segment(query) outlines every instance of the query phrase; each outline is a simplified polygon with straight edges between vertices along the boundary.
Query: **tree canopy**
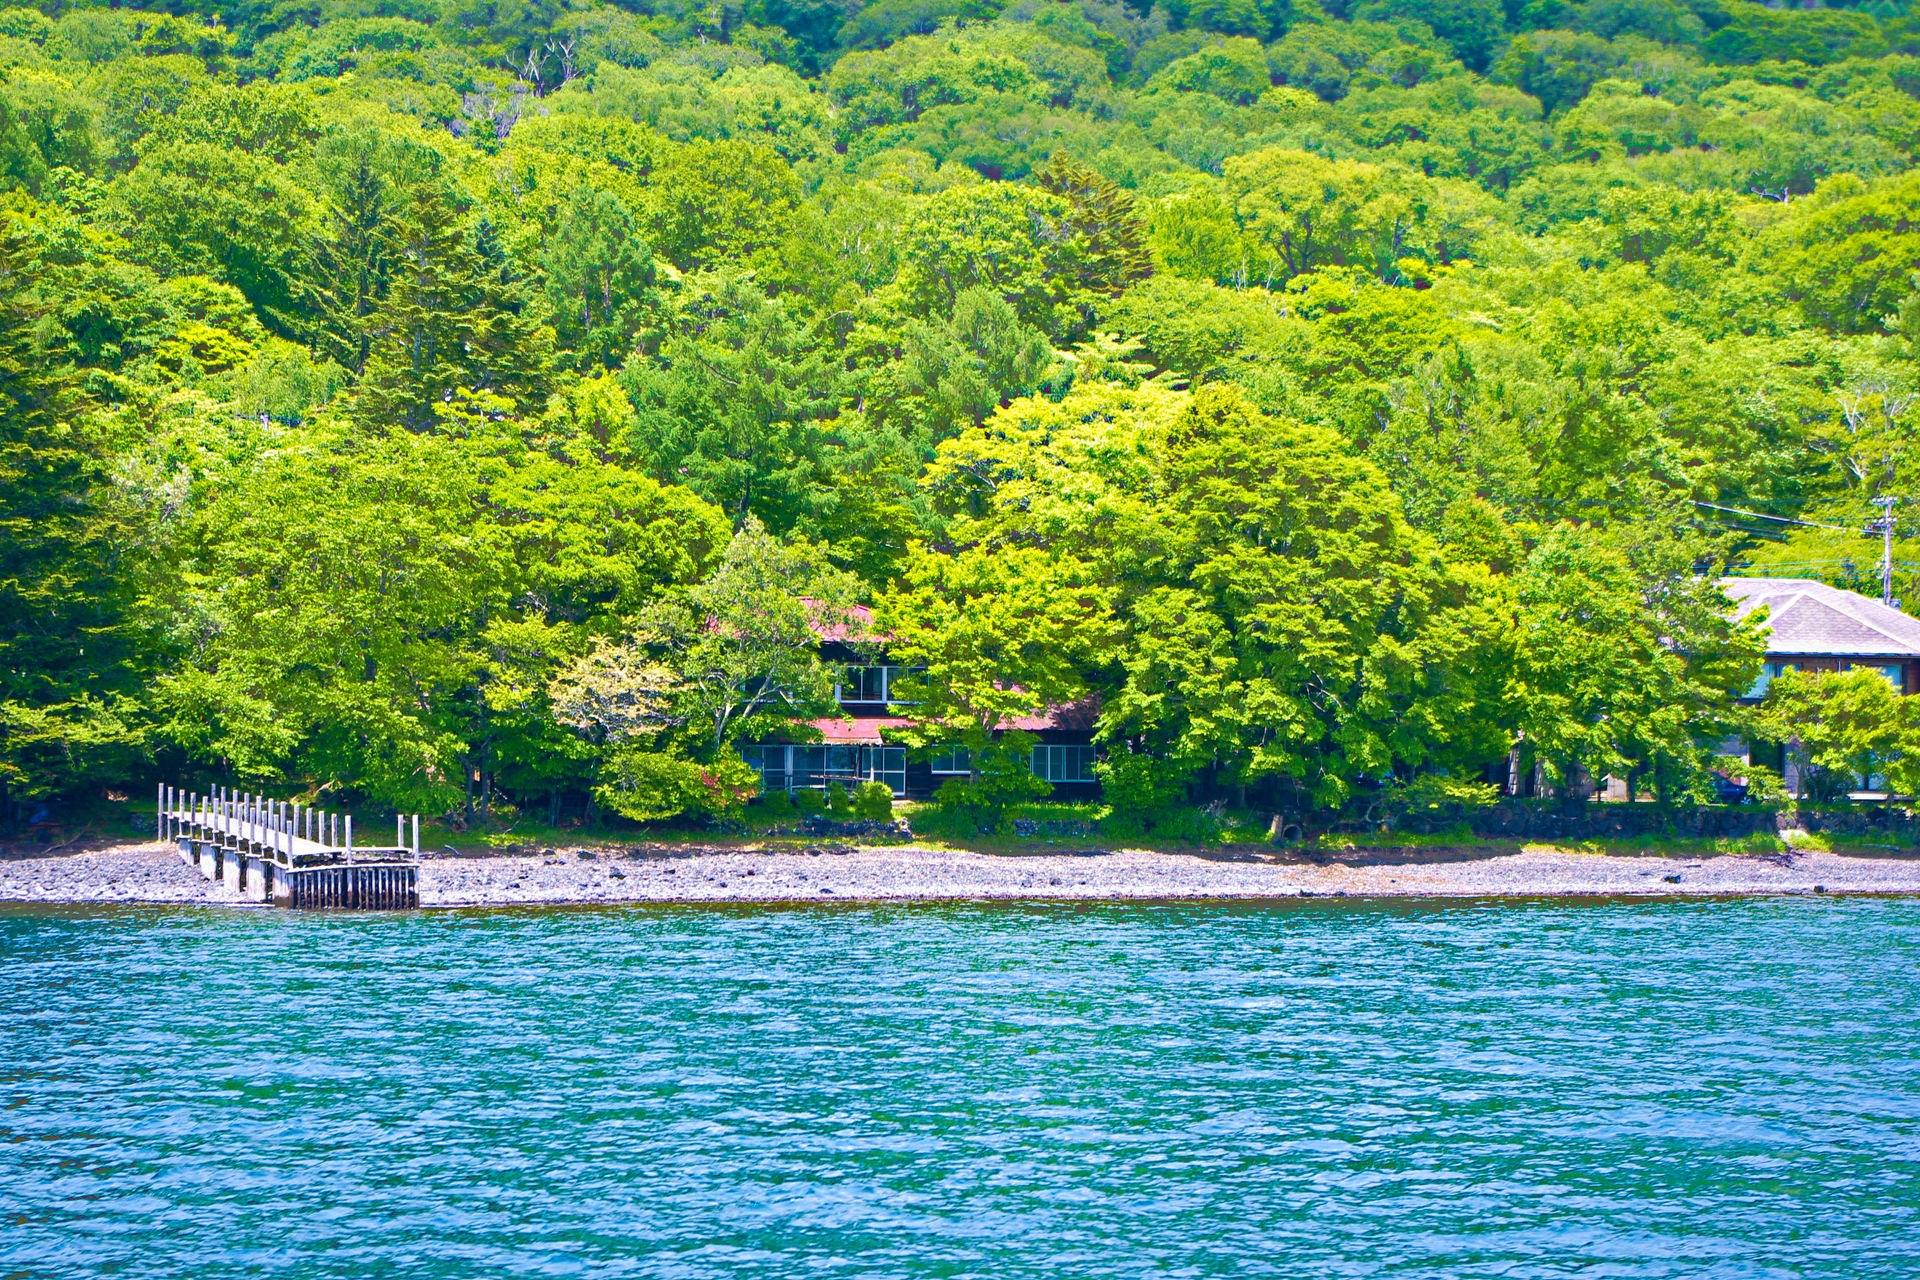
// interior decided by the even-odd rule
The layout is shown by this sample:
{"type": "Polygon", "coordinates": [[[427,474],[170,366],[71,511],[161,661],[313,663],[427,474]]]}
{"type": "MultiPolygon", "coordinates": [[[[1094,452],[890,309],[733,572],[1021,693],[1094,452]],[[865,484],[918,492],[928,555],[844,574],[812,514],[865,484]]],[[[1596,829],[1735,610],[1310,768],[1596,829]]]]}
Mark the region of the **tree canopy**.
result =
{"type": "MultiPolygon", "coordinates": [[[[828,676],[798,634],[820,610],[873,604],[920,683],[916,745],[971,744],[983,785],[1011,725],[1059,699],[1090,699],[1114,802],[1255,792],[1325,810],[1365,790],[1475,777],[1516,750],[1561,784],[1611,774],[1671,801],[1704,794],[1722,740],[1763,726],[1740,707],[1761,643],[1711,583],[1730,568],[1872,588],[1873,547],[1852,531],[1897,498],[1896,591],[1914,594],[1912,441],[1920,406],[1920,27],[1904,3],[1779,10],[1756,3],[1146,3],[618,5],[224,6],[178,0],[161,9],[58,3],[0,11],[0,822],[103,788],[173,770],[459,815],[598,805],[637,819],[735,807],[742,735],[804,736],[828,676]]],[[[1796,694],[1794,716],[1873,710],[1877,688],[1796,694]]],[[[1891,749],[1838,738],[1820,750],[1884,771],[1891,749]]]]}

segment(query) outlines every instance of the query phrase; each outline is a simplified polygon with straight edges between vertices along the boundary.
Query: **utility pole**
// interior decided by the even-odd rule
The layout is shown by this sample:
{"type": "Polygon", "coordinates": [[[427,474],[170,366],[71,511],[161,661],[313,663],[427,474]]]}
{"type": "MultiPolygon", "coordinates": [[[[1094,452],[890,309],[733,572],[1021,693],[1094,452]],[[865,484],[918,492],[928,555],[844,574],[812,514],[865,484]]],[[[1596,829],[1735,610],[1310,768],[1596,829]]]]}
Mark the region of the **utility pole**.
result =
{"type": "Polygon", "coordinates": [[[1872,503],[1881,509],[1881,514],[1867,524],[1866,533],[1881,533],[1883,540],[1883,549],[1881,563],[1881,576],[1884,606],[1894,607],[1892,589],[1892,550],[1894,527],[1892,510],[1896,500],[1891,494],[1873,498],[1872,503]]]}

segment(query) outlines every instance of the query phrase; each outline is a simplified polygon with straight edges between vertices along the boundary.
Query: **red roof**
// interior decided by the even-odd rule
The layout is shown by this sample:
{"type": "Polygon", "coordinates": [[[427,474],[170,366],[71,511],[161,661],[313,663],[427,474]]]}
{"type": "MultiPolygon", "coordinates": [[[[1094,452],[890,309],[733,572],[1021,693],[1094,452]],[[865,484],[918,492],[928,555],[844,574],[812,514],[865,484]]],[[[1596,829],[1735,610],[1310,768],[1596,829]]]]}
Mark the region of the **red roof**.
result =
{"type": "MultiPolygon", "coordinates": [[[[849,622],[826,624],[816,619],[812,629],[817,638],[824,641],[855,642],[870,642],[881,638],[874,635],[872,629],[872,610],[867,606],[855,604],[847,607],[849,622]]],[[[818,603],[810,599],[804,603],[813,604],[818,603]]]]}
{"type": "MultiPolygon", "coordinates": [[[[826,743],[878,745],[884,741],[881,730],[905,727],[911,723],[906,717],[880,717],[822,718],[810,722],[826,743]]],[[[1097,725],[1098,701],[1090,697],[1076,702],[1046,709],[1038,715],[1019,718],[1003,726],[1004,729],[1034,732],[1050,730],[1091,730],[1097,725]]]]}
{"type": "Polygon", "coordinates": [[[831,744],[855,744],[878,745],[883,742],[881,729],[903,727],[911,723],[902,717],[858,717],[854,718],[827,718],[810,722],[822,735],[824,742],[831,744]]]}
{"type": "Polygon", "coordinates": [[[1099,709],[1097,699],[1090,696],[1075,702],[1047,708],[1037,715],[1018,718],[1002,728],[1030,732],[1048,730],[1090,730],[1096,727],[1099,709]]]}

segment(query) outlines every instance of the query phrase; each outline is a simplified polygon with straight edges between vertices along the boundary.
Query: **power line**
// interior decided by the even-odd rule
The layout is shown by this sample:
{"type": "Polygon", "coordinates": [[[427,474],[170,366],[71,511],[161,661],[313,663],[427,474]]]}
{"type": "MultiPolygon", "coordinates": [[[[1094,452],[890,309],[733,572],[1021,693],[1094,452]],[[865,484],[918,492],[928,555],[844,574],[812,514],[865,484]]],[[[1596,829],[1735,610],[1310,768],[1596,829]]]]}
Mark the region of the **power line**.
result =
{"type": "Polygon", "coordinates": [[[1781,530],[1757,529],[1716,521],[1703,521],[1699,524],[1705,528],[1740,533],[1756,539],[1773,543],[1777,545],[1786,545],[1788,541],[1781,530]]]}
{"type": "Polygon", "coordinates": [[[1855,532],[1851,528],[1808,521],[1733,508],[1698,500],[1691,500],[1697,505],[1711,509],[1747,517],[1756,518],[1787,524],[1846,532],[1855,532]]]}

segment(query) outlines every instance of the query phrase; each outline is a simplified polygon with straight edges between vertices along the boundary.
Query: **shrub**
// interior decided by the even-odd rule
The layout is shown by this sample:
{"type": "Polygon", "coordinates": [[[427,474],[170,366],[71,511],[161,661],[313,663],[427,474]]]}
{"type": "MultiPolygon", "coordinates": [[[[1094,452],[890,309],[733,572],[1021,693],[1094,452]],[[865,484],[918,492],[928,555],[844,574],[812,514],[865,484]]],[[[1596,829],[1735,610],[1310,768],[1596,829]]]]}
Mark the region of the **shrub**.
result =
{"type": "Polygon", "coordinates": [[[792,817],[796,810],[796,806],[790,794],[783,789],[770,792],[760,799],[759,806],[761,814],[767,818],[776,821],[783,821],[792,817]]]}
{"type": "Polygon", "coordinates": [[[999,740],[971,750],[970,756],[975,772],[970,778],[948,780],[934,795],[941,810],[959,816],[978,833],[996,832],[1006,825],[1006,812],[1010,806],[1047,795],[1052,785],[1034,775],[1028,765],[1033,739],[1031,734],[1009,733],[999,740]]]}
{"type": "Polygon", "coordinates": [[[890,786],[877,781],[868,781],[860,785],[853,794],[851,803],[855,816],[863,820],[886,821],[891,820],[893,808],[893,795],[890,786]]]}
{"type": "Polygon", "coordinates": [[[1378,788],[1355,799],[1345,812],[1345,821],[1370,829],[1392,829],[1431,834],[1470,823],[1475,812],[1497,805],[1502,797],[1498,787],[1475,779],[1451,777],[1441,773],[1425,773],[1406,780],[1391,779],[1378,788]]]}
{"type": "Polygon", "coordinates": [[[1169,807],[1183,795],[1188,771],[1154,756],[1115,752],[1096,766],[1106,799],[1116,813],[1142,815],[1153,814],[1169,807]]]}
{"type": "Polygon", "coordinates": [[[824,812],[827,806],[826,797],[819,791],[811,789],[803,789],[793,793],[792,799],[796,809],[804,814],[818,814],[824,812]]]}
{"type": "Polygon", "coordinates": [[[845,819],[853,816],[853,810],[846,787],[838,780],[829,782],[826,791],[826,806],[835,818],[845,819]]]}
{"type": "Polygon", "coordinates": [[[608,809],[634,821],[656,821],[685,816],[719,819],[735,814],[759,788],[759,774],[738,756],[702,763],[635,747],[615,751],[607,760],[600,784],[594,788],[595,799],[608,809]]]}
{"type": "Polygon", "coordinates": [[[1210,808],[1197,808],[1183,807],[1163,811],[1155,815],[1152,822],[1152,832],[1159,839],[1195,844],[1211,843],[1220,840],[1225,830],[1225,824],[1220,814],[1210,808]]]}

